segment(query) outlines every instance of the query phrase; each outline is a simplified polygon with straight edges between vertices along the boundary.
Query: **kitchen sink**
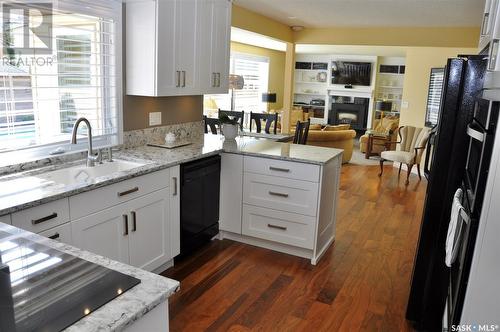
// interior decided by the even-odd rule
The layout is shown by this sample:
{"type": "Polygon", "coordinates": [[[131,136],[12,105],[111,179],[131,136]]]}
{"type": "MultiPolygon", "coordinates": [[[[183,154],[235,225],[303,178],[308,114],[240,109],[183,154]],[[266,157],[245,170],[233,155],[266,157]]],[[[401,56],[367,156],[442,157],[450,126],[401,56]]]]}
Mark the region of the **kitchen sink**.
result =
{"type": "Polygon", "coordinates": [[[141,163],[115,159],[113,162],[105,162],[92,167],[88,167],[84,165],[80,165],[61,169],[41,174],[37,176],[40,179],[68,186],[76,184],[87,183],[93,182],[93,180],[99,177],[107,176],[118,172],[125,171],[145,165],[144,163],[141,163]]]}

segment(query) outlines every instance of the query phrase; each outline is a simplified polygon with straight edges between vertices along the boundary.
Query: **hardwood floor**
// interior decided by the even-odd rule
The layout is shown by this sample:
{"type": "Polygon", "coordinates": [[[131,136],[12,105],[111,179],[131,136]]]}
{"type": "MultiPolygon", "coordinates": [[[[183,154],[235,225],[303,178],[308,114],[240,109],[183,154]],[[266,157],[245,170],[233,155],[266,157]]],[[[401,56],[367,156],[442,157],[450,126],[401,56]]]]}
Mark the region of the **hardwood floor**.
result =
{"type": "Polygon", "coordinates": [[[416,175],[411,175],[409,185],[405,186],[405,172],[398,180],[397,169],[387,166],[381,179],[377,176],[380,169],[376,166],[347,166],[342,169],[336,241],[316,267],[307,260],[227,240],[214,241],[194,256],[162,274],[181,281],[181,290],[170,299],[170,327],[172,331],[243,331],[252,330],[275,331],[412,331],[404,317],[426,186],[426,180],[419,181],[416,175]]]}

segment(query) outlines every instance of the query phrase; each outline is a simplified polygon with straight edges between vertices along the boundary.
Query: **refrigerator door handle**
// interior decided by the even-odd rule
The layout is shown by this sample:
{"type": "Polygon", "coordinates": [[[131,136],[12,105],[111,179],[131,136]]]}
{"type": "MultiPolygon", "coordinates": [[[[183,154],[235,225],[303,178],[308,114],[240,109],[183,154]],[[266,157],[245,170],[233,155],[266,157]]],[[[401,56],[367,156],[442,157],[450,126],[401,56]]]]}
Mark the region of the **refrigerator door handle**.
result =
{"type": "Polygon", "coordinates": [[[430,171],[429,167],[431,156],[431,149],[433,138],[436,134],[436,132],[435,131],[431,131],[429,135],[427,144],[425,160],[424,167],[424,174],[427,179],[429,179],[430,175],[430,171]]]}

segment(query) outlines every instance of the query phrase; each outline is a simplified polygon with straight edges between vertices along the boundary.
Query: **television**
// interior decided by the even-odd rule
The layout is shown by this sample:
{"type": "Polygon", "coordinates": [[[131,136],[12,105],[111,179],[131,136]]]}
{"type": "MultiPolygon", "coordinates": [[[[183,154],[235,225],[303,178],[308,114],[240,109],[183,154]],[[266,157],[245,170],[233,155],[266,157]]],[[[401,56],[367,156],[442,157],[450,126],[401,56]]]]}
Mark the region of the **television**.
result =
{"type": "Polygon", "coordinates": [[[371,82],[371,70],[372,64],[368,62],[337,61],[332,61],[331,74],[331,84],[347,85],[370,86],[371,82]]]}

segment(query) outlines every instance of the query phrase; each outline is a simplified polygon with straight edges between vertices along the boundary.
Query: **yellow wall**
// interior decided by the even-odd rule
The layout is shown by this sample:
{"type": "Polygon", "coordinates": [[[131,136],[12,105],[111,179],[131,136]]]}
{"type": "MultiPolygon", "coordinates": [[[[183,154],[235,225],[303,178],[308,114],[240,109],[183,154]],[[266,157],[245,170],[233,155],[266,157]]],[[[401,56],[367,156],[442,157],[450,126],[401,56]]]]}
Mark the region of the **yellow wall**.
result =
{"type": "Polygon", "coordinates": [[[460,27],[454,28],[438,27],[434,28],[404,27],[378,27],[368,28],[340,27],[338,28],[312,29],[307,28],[299,32],[293,32],[294,42],[300,44],[320,44],[343,45],[370,45],[393,46],[403,46],[468,47],[477,47],[479,39],[479,27],[460,27]]]}
{"type": "Polygon", "coordinates": [[[232,9],[232,26],[257,33],[277,39],[285,41],[292,42],[293,38],[292,30],[286,25],[259,14],[240,7],[233,4],[232,9]]]}
{"type": "Polygon", "coordinates": [[[269,58],[269,74],[268,91],[277,93],[277,102],[269,105],[269,108],[276,109],[281,109],[283,106],[284,82],[285,72],[285,60],[286,56],[285,52],[278,51],[244,44],[235,42],[231,42],[231,52],[236,52],[264,56],[269,58]]]}
{"type": "Polygon", "coordinates": [[[406,65],[403,94],[402,100],[408,102],[408,109],[401,109],[401,116],[400,125],[409,125],[419,127],[423,127],[425,122],[425,118],[430,70],[435,67],[444,67],[448,58],[457,56],[459,54],[477,54],[477,48],[471,48],[417,47],[411,47],[407,49],[406,60],[406,65]]]}

